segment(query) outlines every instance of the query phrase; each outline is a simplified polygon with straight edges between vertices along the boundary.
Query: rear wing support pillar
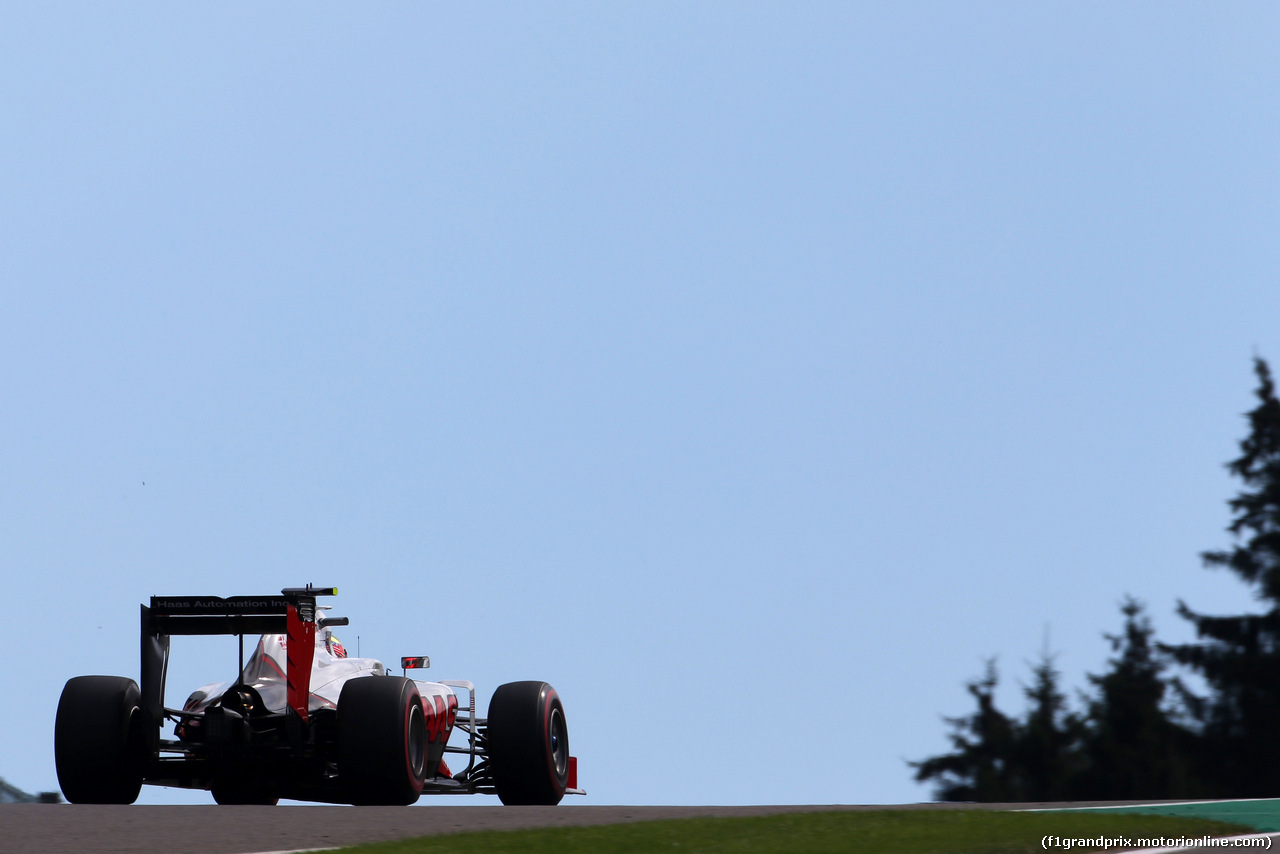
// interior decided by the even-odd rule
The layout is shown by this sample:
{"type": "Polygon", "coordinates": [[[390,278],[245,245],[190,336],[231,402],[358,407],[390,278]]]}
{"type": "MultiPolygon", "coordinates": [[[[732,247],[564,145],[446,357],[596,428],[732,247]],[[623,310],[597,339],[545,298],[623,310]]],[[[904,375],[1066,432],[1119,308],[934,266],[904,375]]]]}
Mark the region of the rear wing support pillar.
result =
{"type": "Polygon", "coordinates": [[[170,642],[169,635],[156,632],[151,619],[151,609],[143,604],[141,612],[140,690],[143,709],[153,725],[159,727],[162,723],[165,715],[164,706],[164,697],[170,642]]]}

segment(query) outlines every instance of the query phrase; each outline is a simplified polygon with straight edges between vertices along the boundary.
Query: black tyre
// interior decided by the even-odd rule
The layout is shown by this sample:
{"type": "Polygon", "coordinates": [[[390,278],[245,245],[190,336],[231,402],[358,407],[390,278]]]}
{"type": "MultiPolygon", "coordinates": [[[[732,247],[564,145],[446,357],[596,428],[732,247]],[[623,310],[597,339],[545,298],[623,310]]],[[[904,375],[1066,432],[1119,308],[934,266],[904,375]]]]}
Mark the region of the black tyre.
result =
{"type": "Polygon", "coordinates": [[[547,683],[535,681],[501,684],[490,701],[487,728],[487,741],[490,765],[497,793],[504,805],[553,805],[559,803],[565,793],[568,781],[569,749],[567,725],[562,705],[555,690],[547,683]]]}
{"type": "Polygon", "coordinates": [[[407,805],[418,801],[427,775],[426,760],[427,730],[420,696],[413,681],[399,677],[372,677],[355,678],[343,685],[338,704],[338,769],[346,797],[352,804],[407,805]]]}
{"type": "Polygon", "coordinates": [[[110,676],[80,676],[67,681],[59,701],[55,724],[55,763],[60,786],[67,802],[88,804],[131,804],[136,800],[141,787],[147,747],[146,718],[141,708],[139,687],[132,679],[110,676]]]}

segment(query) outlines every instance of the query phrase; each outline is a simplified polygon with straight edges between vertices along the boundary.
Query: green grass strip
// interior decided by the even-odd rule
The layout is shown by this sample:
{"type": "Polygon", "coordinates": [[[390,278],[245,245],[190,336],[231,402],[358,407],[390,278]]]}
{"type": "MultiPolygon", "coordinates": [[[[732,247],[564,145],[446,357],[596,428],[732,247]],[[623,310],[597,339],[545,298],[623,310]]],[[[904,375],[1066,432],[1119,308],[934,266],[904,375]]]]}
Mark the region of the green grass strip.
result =
{"type": "Polygon", "coordinates": [[[851,852],[882,852],[892,854],[1013,854],[1044,851],[1043,838],[1050,835],[1059,839],[1048,851],[1086,851],[1115,850],[1119,845],[1091,846],[1074,843],[1082,839],[1136,839],[1220,836],[1250,832],[1240,825],[1186,817],[1089,813],[1026,813],[983,810],[920,810],[839,811],[728,818],[697,818],[582,827],[565,827],[518,831],[470,832],[363,845],[340,850],[346,854],[636,854],[671,852],[678,854],[847,854],[851,852]]]}

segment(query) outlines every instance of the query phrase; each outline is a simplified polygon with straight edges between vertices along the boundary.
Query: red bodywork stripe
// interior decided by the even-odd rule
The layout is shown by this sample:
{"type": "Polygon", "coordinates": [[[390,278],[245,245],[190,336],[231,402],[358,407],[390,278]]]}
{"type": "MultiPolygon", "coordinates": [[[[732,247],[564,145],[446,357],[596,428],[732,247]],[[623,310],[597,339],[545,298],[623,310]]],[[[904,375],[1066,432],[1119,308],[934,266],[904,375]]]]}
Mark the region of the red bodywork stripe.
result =
{"type": "MultiPolygon", "coordinates": [[[[263,642],[259,641],[259,650],[261,653],[261,660],[265,662],[279,677],[287,679],[286,675],[280,668],[278,664],[273,657],[267,655],[263,647],[263,642]]],[[[286,663],[287,661],[287,642],[286,644],[286,663]]]]}

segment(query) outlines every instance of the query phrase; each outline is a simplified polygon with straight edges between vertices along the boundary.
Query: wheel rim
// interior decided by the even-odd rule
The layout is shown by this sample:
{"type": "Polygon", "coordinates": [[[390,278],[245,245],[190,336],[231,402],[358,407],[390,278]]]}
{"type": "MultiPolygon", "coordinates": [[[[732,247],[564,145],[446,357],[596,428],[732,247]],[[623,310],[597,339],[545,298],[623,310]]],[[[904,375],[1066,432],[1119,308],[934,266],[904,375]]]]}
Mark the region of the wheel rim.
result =
{"type": "Polygon", "coordinates": [[[425,762],[426,727],[423,712],[420,704],[415,702],[411,707],[406,741],[408,764],[411,775],[416,779],[421,778],[423,774],[425,762]]]}
{"type": "Polygon", "coordinates": [[[563,716],[559,708],[553,708],[549,725],[549,732],[551,755],[553,768],[557,778],[563,779],[567,776],[568,758],[568,745],[567,730],[563,716]]]}

